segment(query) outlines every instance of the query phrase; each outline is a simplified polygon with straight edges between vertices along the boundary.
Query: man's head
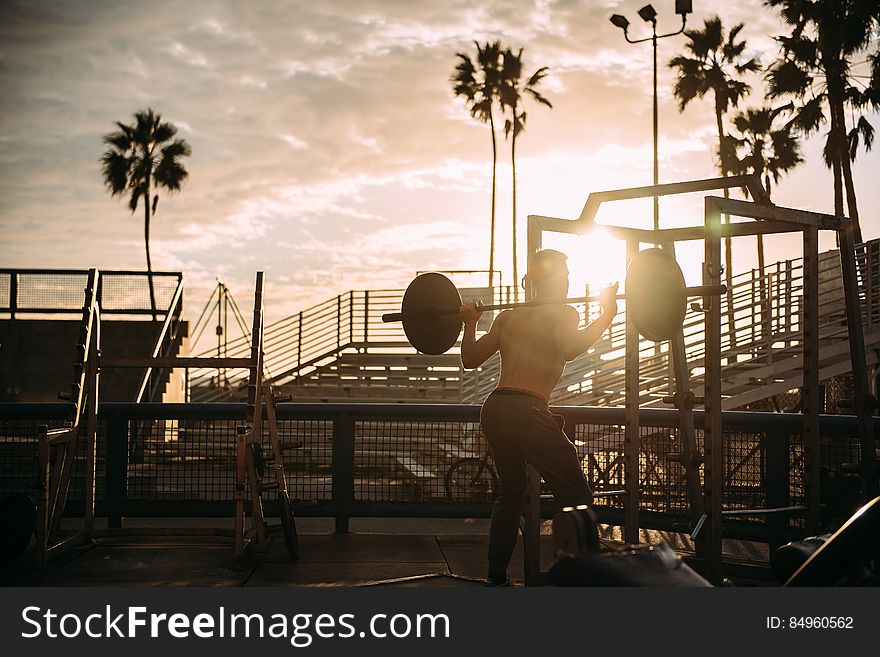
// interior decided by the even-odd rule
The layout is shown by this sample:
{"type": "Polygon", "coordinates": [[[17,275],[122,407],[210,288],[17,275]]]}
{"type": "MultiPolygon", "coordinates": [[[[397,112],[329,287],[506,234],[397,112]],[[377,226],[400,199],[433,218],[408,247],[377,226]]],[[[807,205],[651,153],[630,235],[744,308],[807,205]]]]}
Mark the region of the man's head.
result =
{"type": "Polygon", "coordinates": [[[526,289],[531,284],[535,296],[546,298],[567,298],[569,283],[568,277],[567,256],[559,251],[548,249],[536,252],[529,260],[527,278],[525,283],[526,289]]]}

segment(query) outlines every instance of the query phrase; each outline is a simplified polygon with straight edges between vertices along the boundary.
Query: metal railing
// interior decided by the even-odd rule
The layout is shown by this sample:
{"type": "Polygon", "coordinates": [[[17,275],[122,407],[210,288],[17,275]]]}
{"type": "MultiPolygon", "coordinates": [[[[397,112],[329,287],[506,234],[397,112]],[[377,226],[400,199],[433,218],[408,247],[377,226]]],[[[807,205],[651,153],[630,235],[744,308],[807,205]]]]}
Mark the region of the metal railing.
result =
{"type": "MultiPolygon", "coordinates": [[[[303,515],[335,517],[338,531],[346,531],[349,517],[487,517],[492,506],[483,491],[475,490],[470,497],[450,499],[445,484],[446,474],[458,459],[487,453],[479,427],[479,405],[294,404],[278,405],[280,441],[299,446],[284,453],[291,497],[312,502],[297,512],[303,515]]],[[[123,517],[231,517],[235,490],[235,434],[245,417],[245,404],[149,404],[107,403],[100,405],[97,450],[97,513],[107,517],[111,526],[119,526],[123,517]]],[[[802,417],[794,414],[724,412],[724,484],[722,494],[724,510],[796,507],[804,503],[802,417]]],[[[639,495],[640,527],[684,532],[689,518],[683,468],[668,456],[678,451],[678,413],[665,409],[643,409],[640,413],[639,495]]],[[[569,435],[575,442],[586,476],[597,492],[623,488],[623,408],[554,407],[565,418],[569,435]]],[[[34,481],[37,424],[61,425],[69,410],[65,404],[0,404],[0,495],[27,492],[34,481]]],[[[859,456],[859,440],[855,417],[823,415],[820,419],[823,512],[826,522],[847,517],[863,497],[859,476],[850,466],[859,456]]],[[[802,514],[796,512],[734,517],[726,523],[726,535],[777,544],[803,533],[802,514]]],[[[84,448],[80,440],[80,457],[73,467],[68,514],[82,513],[84,448]]],[[[597,498],[597,507],[604,522],[621,523],[623,518],[621,498],[597,498]]],[[[702,412],[695,412],[698,442],[702,440],[702,412]]]]}
{"type": "MultiPolygon", "coordinates": [[[[68,269],[0,269],[0,314],[9,313],[11,320],[22,314],[81,314],[83,294],[89,270],[68,269]]],[[[170,310],[175,293],[183,278],[182,272],[153,272],[152,277],[155,294],[156,308],[151,308],[148,275],[146,271],[130,271],[126,270],[102,271],[98,292],[98,301],[104,315],[153,315],[164,317],[170,310]]]]}
{"type": "MultiPolygon", "coordinates": [[[[325,386],[381,387],[386,380],[390,389],[395,378],[393,356],[415,356],[399,323],[383,324],[381,315],[399,310],[403,290],[350,291],[267,326],[265,347],[267,376],[276,385],[314,380],[311,385],[320,386],[319,374],[335,369],[337,377],[329,376],[325,386]],[[378,372],[375,367],[350,368],[341,380],[339,360],[344,353],[388,355],[389,366],[378,372]]],[[[736,395],[747,394],[746,401],[758,394],[748,370],[764,366],[762,378],[771,379],[780,370],[784,381],[794,375],[779,362],[796,363],[801,351],[801,305],[803,262],[800,258],[774,262],[762,271],[754,269],[733,276],[730,292],[722,297],[722,378],[742,381],[724,390],[736,405],[736,395]]],[[[558,404],[599,405],[622,405],[624,384],[625,308],[600,341],[588,352],[569,364],[551,399],[558,404]]],[[[496,384],[499,370],[497,357],[476,370],[466,371],[455,367],[456,346],[446,366],[419,374],[398,374],[398,385],[425,385],[428,378],[443,381],[448,400],[479,404],[496,384]]],[[[847,341],[838,253],[830,250],[820,257],[820,330],[824,348],[847,341]]],[[[858,246],[864,320],[868,344],[880,340],[880,239],[858,246]]],[[[640,404],[657,404],[669,393],[670,371],[665,348],[644,340],[640,345],[640,404]]],[[[233,399],[242,394],[245,379],[241,373],[204,369],[189,373],[192,401],[217,401],[233,399]]],[[[704,356],[703,314],[689,310],[683,327],[688,364],[692,371],[694,388],[701,385],[702,360],[704,356]]],[[[246,355],[249,346],[245,337],[226,343],[228,355],[246,355]]],[[[493,304],[513,301],[512,286],[493,288],[493,304]]],[[[598,305],[580,306],[581,315],[591,319],[598,314],[598,305]]],[[[835,351],[829,351],[832,359],[840,357],[835,351]]]]}

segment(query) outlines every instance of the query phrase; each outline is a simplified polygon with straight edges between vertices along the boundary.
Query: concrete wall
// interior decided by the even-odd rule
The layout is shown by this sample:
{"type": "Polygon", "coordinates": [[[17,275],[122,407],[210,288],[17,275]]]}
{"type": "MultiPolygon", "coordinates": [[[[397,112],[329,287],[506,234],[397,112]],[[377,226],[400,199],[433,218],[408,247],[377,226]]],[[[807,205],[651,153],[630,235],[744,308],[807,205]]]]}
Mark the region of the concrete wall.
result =
{"type": "MultiPolygon", "coordinates": [[[[46,402],[57,401],[58,392],[68,392],[73,378],[73,366],[80,325],[79,320],[8,319],[0,321],[0,402],[46,402]]],[[[158,322],[102,320],[101,325],[101,342],[102,354],[110,356],[145,356],[150,353],[162,324],[158,322]]],[[[136,369],[104,369],[101,373],[101,398],[106,401],[133,401],[144,370],[136,369]]],[[[183,373],[175,371],[171,377],[167,392],[162,401],[183,401],[183,373]]],[[[188,355],[188,340],[184,338],[179,355],[188,355]]],[[[185,323],[179,328],[185,336],[189,326],[185,323]]]]}

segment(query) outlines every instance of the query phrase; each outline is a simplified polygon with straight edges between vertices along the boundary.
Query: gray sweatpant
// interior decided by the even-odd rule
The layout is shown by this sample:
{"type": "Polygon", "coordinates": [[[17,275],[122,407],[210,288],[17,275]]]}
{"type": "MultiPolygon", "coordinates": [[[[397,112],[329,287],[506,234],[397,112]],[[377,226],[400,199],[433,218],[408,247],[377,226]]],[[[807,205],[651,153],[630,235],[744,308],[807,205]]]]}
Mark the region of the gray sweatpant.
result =
{"type": "Polygon", "coordinates": [[[574,445],[564,432],[562,418],[551,413],[542,399],[527,393],[501,389],[493,392],[484,402],[481,413],[481,426],[490,448],[501,483],[501,490],[492,511],[488,553],[490,578],[504,577],[515,546],[527,488],[527,461],[532,464],[550,487],[558,503],[564,507],[592,503],[593,495],[585,477],[574,445]]]}

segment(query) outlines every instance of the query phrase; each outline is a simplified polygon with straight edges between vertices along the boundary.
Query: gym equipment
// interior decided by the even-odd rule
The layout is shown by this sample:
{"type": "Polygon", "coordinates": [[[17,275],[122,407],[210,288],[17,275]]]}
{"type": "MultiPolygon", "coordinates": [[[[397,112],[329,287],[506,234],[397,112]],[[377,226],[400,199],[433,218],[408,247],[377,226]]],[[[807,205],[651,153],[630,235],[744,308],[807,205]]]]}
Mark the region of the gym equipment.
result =
{"type": "Polygon", "coordinates": [[[831,534],[824,534],[820,536],[811,536],[798,541],[792,541],[776,549],[771,556],[770,565],[774,576],[779,583],[785,582],[830,538],[831,534]]]}
{"type": "MultiPolygon", "coordinates": [[[[75,368],[75,379],[70,392],[59,396],[71,402],[71,421],[62,429],[50,429],[41,425],[38,435],[38,470],[35,561],[37,568],[45,568],[48,559],[64,549],[82,544],[105,532],[95,532],[94,515],[97,417],[100,368],[106,367],[147,369],[141,388],[142,393],[151,369],[185,367],[243,368],[249,371],[246,425],[238,427],[236,443],[235,518],[233,534],[235,562],[239,563],[250,544],[255,541],[263,550],[267,549],[269,528],[264,519],[262,492],[273,488],[277,490],[282,532],[291,558],[297,558],[298,547],[292,502],[288,494],[276,416],[276,403],[285,400],[263,385],[263,272],[257,272],[256,278],[250,356],[241,358],[160,357],[160,340],[149,357],[114,357],[101,354],[100,331],[100,309],[97,297],[99,274],[94,268],[89,273],[75,368]],[[85,499],[84,530],[61,538],[59,530],[67,496],[81,420],[84,415],[86,419],[85,499]],[[265,398],[268,408],[267,413],[272,449],[268,458],[262,451],[262,411],[265,398]],[[262,476],[267,468],[274,472],[274,482],[263,483],[262,476]],[[245,528],[245,506],[250,508],[251,528],[245,528]]],[[[173,317],[169,312],[160,331],[160,338],[170,330],[173,317]]],[[[23,535],[27,529],[26,519],[14,524],[23,535]]]]}
{"type": "Polygon", "coordinates": [[[785,583],[785,587],[806,586],[877,586],[880,582],[880,497],[876,497],[862,507],[810,556],[785,583]]]}
{"type": "MultiPolygon", "coordinates": [[[[667,340],[682,324],[687,310],[687,298],[721,295],[726,291],[725,285],[716,285],[687,287],[681,270],[674,258],[662,249],[649,249],[640,252],[632,259],[626,274],[626,295],[617,295],[617,299],[627,299],[628,308],[639,331],[645,338],[655,341],[667,340]]],[[[383,322],[402,321],[405,334],[410,342],[419,352],[432,355],[445,354],[457,341],[463,325],[458,315],[462,304],[460,293],[450,279],[438,273],[431,272],[417,276],[405,290],[400,313],[388,313],[382,316],[383,322]]],[[[532,301],[520,303],[504,303],[481,306],[484,311],[541,305],[578,303],[599,300],[598,295],[557,300],[532,301]]]]}

